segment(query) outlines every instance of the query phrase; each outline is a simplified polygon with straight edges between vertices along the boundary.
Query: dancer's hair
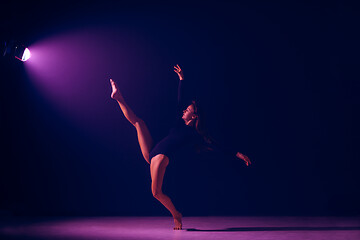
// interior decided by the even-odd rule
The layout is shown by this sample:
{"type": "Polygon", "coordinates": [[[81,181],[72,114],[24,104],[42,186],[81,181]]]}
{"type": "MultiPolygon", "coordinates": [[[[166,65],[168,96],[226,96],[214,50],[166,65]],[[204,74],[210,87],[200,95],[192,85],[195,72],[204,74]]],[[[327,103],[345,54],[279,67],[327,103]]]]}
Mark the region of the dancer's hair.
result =
{"type": "Polygon", "coordinates": [[[194,100],[192,100],[191,105],[192,105],[194,109],[194,113],[196,114],[197,118],[196,118],[194,126],[196,130],[202,137],[204,141],[208,146],[205,145],[197,145],[196,148],[197,152],[206,151],[210,151],[215,150],[211,147],[209,147],[209,145],[213,145],[217,143],[216,142],[209,134],[207,130],[206,125],[204,113],[202,109],[199,105],[198,101],[194,100]]]}

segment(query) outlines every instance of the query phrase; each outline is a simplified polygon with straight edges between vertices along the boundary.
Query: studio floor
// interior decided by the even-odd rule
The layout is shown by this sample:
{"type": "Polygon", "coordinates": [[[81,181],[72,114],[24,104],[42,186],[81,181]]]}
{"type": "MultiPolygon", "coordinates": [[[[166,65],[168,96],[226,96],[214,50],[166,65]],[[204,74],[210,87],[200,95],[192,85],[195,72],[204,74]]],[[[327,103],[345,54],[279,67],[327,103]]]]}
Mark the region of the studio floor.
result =
{"type": "Polygon", "coordinates": [[[204,239],[225,239],[229,240],[236,239],[243,239],[250,240],[255,239],[298,240],[302,239],[347,240],[360,240],[360,217],[248,217],[183,217],[183,230],[177,231],[173,230],[173,220],[169,217],[70,217],[64,218],[2,217],[0,220],[0,240],[13,239],[19,239],[23,240],[36,239],[86,239],[90,240],[94,239],[103,240],[138,239],[163,239],[170,240],[195,239],[199,240],[204,239]]]}

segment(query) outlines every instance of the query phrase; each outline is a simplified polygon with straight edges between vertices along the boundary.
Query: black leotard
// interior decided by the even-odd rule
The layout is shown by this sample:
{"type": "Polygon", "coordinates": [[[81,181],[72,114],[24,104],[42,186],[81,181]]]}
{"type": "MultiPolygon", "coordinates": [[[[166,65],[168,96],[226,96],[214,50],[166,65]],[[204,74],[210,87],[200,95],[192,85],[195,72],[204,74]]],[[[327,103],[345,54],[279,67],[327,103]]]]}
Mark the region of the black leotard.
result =
{"type": "Polygon", "coordinates": [[[198,134],[195,128],[191,126],[187,126],[184,121],[181,117],[182,109],[184,109],[188,103],[190,106],[190,102],[186,100],[184,92],[184,80],[180,80],[178,90],[178,99],[177,114],[179,114],[174,127],[170,130],[168,135],[156,144],[150,153],[150,159],[159,154],[163,154],[170,158],[173,157],[176,152],[180,151],[185,148],[193,146],[196,144],[201,142],[202,140],[201,136],[198,134]]]}
{"type": "Polygon", "coordinates": [[[195,147],[195,145],[202,145],[211,149],[225,153],[226,155],[235,156],[237,151],[231,147],[225,146],[215,143],[210,144],[205,142],[200,134],[196,131],[195,127],[191,126],[187,126],[184,121],[181,117],[182,113],[182,110],[186,108],[191,103],[189,95],[184,93],[184,80],[180,80],[178,90],[178,99],[177,114],[179,114],[173,128],[169,132],[167,136],[157,143],[151,151],[149,156],[150,160],[155,156],[159,154],[163,154],[168,157],[171,158],[179,151],[183,150],[184,148],[195,147]]]}

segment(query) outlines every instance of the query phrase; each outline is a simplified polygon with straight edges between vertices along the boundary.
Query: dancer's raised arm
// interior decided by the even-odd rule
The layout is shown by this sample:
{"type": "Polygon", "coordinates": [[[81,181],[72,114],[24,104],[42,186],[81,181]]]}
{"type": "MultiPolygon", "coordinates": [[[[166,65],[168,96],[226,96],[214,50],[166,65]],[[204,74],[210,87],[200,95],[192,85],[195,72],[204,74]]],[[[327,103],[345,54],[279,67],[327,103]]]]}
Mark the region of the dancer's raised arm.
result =
{"type": "Polygon", "coordinates": [[[182,112],[183,109],[187,107],[188,104],[190,104],[189,98],[188,90],[184,89],[186,88],[186,85],[184,79],[184,75],[182,70],[178,64],[175,66],[174,67],[174,72],[176,72],[179,78],[178,93],[178,111],[182,112]],[[185,83],[185,87],[184,85],[185,83]]]}

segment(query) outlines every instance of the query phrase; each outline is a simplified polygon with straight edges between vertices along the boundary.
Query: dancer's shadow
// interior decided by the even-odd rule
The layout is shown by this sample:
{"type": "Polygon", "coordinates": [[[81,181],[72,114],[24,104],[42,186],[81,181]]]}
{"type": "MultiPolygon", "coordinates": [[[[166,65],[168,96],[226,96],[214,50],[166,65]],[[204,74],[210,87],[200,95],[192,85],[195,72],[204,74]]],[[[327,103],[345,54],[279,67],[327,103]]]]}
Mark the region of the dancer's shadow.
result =
{"type": "Polygon", "coordinates": [[[194,231],[213,232],[240,232],[245,231],[243,232],[252,231],[345,231],[356,230],[360,230],[360,229],[359,225],[355,227],[240,227],[236,228],[216,229],[201,229],[189,228],[185,230],[190,231],[194,231]]]}

